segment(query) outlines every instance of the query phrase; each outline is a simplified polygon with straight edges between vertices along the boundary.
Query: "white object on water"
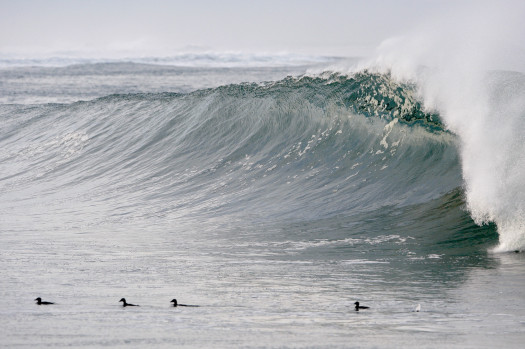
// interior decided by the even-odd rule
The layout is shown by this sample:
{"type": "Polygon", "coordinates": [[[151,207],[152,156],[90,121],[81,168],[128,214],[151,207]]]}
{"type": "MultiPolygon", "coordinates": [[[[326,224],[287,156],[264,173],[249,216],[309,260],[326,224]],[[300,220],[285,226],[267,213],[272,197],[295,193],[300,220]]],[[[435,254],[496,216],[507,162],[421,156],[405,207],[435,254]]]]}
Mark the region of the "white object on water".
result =
{"type": "Polygon", "coordinates": [[[420,312],[421,306],[422,305],[418,304],[415,309],[414,311],[416,312],[420,312]]]}

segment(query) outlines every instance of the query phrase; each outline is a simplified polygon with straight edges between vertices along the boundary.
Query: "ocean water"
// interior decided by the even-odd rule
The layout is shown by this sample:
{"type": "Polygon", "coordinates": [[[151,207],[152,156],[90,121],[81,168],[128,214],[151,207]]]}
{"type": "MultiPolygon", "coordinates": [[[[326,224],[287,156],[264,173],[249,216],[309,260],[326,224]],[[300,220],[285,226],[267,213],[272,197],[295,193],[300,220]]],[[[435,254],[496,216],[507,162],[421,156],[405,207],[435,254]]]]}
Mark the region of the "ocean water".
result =
{"type": "Polygon", "coordinates": [[[484,77],[484,91],[460,106],[438,97],[429,103],[431,89],[423,80],[403,81],[382,70],[360,69],[342,73],[328,68],[335,58],[310,61],[257,60],[252,64],[231,64],[231,56],[224,65],[176,66],[174,61],[104,62],[2,62],[0,73],[0,292],[2,298],[0,340],[3,347],[27,347],[344,348],[522,348],[525,341],[525,264],[524,249],[523,200],[525,186],[523,148],[525,78],[521,73],[492,71],[484,77]],[[123,297],[141,307],[123,308],[118,300],[123,297]],[[171,299],[200,307],[169,307],[171,299]],[[57,304],[35,306],[36,296],[57,304]],[[355,300],[371,309],[354,311],[355,300]]]}

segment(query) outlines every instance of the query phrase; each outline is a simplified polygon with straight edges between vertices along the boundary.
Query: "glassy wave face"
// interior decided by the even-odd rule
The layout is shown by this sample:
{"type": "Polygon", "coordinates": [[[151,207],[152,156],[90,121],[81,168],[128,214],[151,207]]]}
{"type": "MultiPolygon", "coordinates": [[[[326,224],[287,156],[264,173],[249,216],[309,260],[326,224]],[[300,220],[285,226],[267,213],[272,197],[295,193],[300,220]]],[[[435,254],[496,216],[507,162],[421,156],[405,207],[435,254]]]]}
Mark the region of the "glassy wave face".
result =
{"type": "Polygon", "coordinates": [[[348,76],[330,73],[313,77],[287,78],[271,83],[235,84],[183,93],[122,94],[68,104],[1,104],[0,172],[1,214],[6,218],[5,227],[13,231],[26,229],[87,230],[122,224],[148,229],[152,227],[196,226],[208,231],[231,227],[256,227],[260,235],[276,230],[282,241],[290,240],[293,234],[307,233],[311,241],[345,241],[351,236],[385,240],[415,239],[419,248],[435,244],[464,253],[497,241],[494,226],[478,227],[465,210],[457,137],[444,129],[438,114],[424,111],[415,94],[415,86],[395,82],[387,75],[365,71],[348,76]]]}

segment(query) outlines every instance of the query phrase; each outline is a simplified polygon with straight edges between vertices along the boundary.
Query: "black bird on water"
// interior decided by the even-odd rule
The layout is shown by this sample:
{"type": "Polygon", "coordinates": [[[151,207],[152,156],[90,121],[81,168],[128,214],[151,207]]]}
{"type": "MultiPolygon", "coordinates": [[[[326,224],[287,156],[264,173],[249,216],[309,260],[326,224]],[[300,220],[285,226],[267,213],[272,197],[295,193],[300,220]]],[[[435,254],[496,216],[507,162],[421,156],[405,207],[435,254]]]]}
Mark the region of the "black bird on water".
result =
{"type": "Polygon", "coordinates": [[[125,298],[120,298],[122,299],[118,302],[123,302],[123,307],[132,306],[138,306],[140,305],[131,304],[126,302],[125,298]]]}
{"type": "Polygon", "coordinates": [[[192,307],[198,307],[198,305],[191,305],[183,304],[179,304],[176,299],[173,299],[169,302],[173,303],[174,308],[175,307],[179,306],[192,307]]]}
{"type": "Polygon", "coordinates": [[[355,310],[358,311],[361,309],[369,309],[369,307],[367,306],[362,306],[358,305],[361,303],[358,302],[353,303],[355,304],[355,310]]]}
{"type": "Polygon", "coordinates": [[[42,302],[41,297],[39,297],[34,300],[38,302],[35,304],[40,305],[46,305],[55,304],[52,302],[43,301],[42,302]]]}

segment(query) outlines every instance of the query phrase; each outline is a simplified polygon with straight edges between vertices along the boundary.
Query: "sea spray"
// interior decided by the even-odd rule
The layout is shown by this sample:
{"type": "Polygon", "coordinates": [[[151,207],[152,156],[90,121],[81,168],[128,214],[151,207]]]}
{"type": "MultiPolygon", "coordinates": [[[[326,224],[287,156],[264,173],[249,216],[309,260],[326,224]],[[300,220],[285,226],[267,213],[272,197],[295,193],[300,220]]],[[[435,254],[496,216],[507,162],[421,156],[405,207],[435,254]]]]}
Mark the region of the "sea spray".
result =
{"type": "Polygon", "coordinates": [[[525,71],[525,66],[518,59],[525,56],[525,49],[521,46],[523,33],[514,30],[520,27],[518,14],[525,14],[524,5],[506,3],[505,10],[495,11],[492,5],[484,3],[477,7],[474,13],[471,8],[459,9],[457,15],[428,24],[426,28],[419,28],[416,34],[387,40],[381,45],[375,58],[361,65],[360,70],[364,67],[388,74],[400,81],[411,81],[415,83],[427,109],[438,111],[446,127],[459,136],[462,167],[468,209],[477,224],[497,223],[500,243],[495,251],[519,250],[525,248],[525,155],[525,145],[523,133],[525,129],[525,78],[523,74],[504,70],[525,71]]]}

